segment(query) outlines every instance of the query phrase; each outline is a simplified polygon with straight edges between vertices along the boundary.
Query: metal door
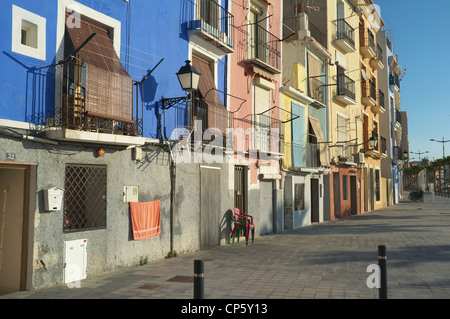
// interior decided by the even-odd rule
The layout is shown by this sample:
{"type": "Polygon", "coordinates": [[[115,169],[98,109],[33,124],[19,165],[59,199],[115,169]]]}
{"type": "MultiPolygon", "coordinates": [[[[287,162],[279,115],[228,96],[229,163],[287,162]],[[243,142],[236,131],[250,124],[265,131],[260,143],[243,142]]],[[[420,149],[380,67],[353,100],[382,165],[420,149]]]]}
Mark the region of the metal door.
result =
{"type": "MultiPolygon", "coordinates": [[[[274,225],[273,202],[273,186],[272,181],[260,181],[260,217],[259,226],[261,235],[275,232],[274,231],[274,225]]],[[[258,227],[258,225],[255,226],[258,227]]]]}
{"type": "Polygon", "coordinates": [[[220,188],[220,169],[202,167],[201,170],[200,201],[200,249],[209,249],[219,245],[219,226],[220,204],[221,203],[220,196],[221,193],[220,188]]]}
{"type": "Polygon", "coordinates": [[[318,222],[320,221],[319,212],[320,212],[319,205],[319,180],[312,177],[311,182],[311,222],[318,222]]]}
{"type": "Polygon", "coordinates": [[[333,173],[333,184],[334,204],[334,210],[335,214],[334,214],[337,218],[341,217],[341,200],[340,195],[341,197],[340,188],[340,174],[338,173],[333,173]]]}

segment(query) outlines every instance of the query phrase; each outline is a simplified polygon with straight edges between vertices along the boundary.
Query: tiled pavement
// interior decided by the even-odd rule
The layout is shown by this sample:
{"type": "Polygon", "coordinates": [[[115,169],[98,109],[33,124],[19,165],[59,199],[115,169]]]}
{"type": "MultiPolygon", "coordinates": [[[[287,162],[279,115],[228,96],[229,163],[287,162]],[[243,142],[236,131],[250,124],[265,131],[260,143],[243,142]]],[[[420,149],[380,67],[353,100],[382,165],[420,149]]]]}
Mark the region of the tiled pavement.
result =
{"type": "Polygon", "coordinates": [[[19,292],[0,297],[6,299],[73,299],[78,298],[101,299],[193,299],[193,277],[194,259],[204,259],[204,279],[205,299],[314,299],[378,299],[378,289],[368,289],[367,284],[367,267],[378,262],[377,245],[385,245],[387,250],[388,298],[393,299],[450,299],[450,199],[426,194],[424,202],[413,202],[403,199],[400,204],[366,214],[322,223],[283,233],[259,237],[247,246],[243,242],[188,254],[110,273],[81,281],[80,288],[69,288],[63,285],[36,291],[19,292]]]}

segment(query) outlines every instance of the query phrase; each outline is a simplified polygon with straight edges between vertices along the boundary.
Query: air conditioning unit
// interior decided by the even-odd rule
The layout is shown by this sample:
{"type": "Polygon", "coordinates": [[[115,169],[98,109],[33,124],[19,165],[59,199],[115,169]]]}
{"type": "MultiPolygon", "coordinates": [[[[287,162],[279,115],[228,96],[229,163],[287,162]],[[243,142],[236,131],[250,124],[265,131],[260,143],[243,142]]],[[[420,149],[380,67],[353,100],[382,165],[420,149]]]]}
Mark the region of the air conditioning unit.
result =
{"type": "Polygon", "coordinates": [[[354,154],[354,159],[355,163],[357,163],[364,164],[365,160],[364,155],[364,153],[356,153],[358,154],[354,154]]]}

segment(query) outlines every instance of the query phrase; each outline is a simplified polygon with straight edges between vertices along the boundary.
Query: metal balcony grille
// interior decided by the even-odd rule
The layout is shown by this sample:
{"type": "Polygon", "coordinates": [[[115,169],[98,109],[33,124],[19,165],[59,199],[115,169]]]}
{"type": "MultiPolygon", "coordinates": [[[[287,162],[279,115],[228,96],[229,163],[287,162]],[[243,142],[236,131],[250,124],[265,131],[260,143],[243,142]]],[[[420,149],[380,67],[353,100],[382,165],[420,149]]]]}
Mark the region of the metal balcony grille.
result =
{"type": "Polygon", "coordinates": [[[64,214],[64,231],[85,230],[104,228],[106,227],[106,181],[107,171],[106,166],[80,165],[73,165],[71,164],[66,166],[65,179],[64,214]]]}

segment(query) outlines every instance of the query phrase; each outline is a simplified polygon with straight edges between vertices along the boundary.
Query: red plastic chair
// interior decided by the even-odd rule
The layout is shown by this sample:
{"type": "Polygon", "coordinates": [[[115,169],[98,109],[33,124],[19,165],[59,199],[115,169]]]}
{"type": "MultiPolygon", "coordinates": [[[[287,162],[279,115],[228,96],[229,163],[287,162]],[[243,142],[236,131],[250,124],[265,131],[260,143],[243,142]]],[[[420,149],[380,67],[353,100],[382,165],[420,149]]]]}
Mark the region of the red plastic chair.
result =
{"type": "Polygon", "coordinates": [[[234,221],[234,228],[230,236],[230,239],[232,236],[233,240],[233,244],[234,244],[234,240],[237,233],[238,241],[239,243],[240,233],[243,230],[246,238],[246,245],[248,245],[248,243],[250,232],[252,233],[252,244],[254,241],[254,232],[255,226],[253,222],[253,216],[242,213],[238,208],[234,208],[234,214],[231,218],[232,221],[234,221]]]}

